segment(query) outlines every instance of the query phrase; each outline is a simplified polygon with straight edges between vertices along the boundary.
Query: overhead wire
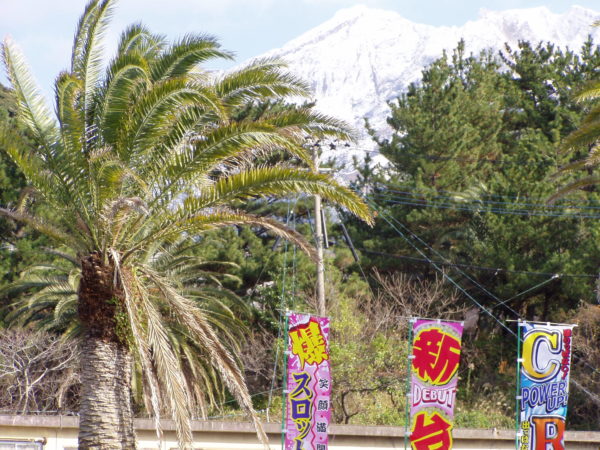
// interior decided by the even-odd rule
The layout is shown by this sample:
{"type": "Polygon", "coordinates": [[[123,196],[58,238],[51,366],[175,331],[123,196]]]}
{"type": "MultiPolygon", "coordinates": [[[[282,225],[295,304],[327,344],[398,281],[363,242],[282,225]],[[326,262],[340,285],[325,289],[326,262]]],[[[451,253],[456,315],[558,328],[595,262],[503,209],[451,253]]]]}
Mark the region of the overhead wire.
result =
{"type": "MultiPolygon", "coordinates": [[[[392,187],[388,186],[385,186],[385,191],[378,191],[381,193],[389,192],[408,193],[427,194],[434,193],[438,193],[451,194],[454,196],[460,195],[464,195],[466,192],[460,192],[441,189],[435,188],[431,188],[431,191],[414,191],[419,188],[411,184],[397,184],[392,187]],[[411,191],[403,191],[399,189],[393,189],[396,188],[404,188],[411,189],[411,191]]],[[[494,198],[505,199],[522,200],[527,195],[520,195],[500,194],[496,193],[482,192],[485,197],[494,198]]]]}
{"type": "Polygon", "coordinates": [[[345,241],[350,249],[354,259],[359,268],[360,272],[372,295],[376,295],[375,294],[361,263],[360,258],[356,251],[355,247],[349,234],[342,220],[340,223],[345,241]]]}
{"type": "MultiPolygon", "coordinates": [[[[296,309],[296,281],[297,259],[297,246],[293,245],[292,269],[292,291],[291,295],[292,301],[292,309],[296,309]]],[[[294,207],[293,212],[292,227],[295,232],[296,230],[296,221],[295,204],[294,207]]]]}
{"type": "MultiPolygon", "coordinates": [[[[459,268],[457,267],[458,272],[478,287],[497,302],[493,307],[492,310],[499,306],[503,306],[519,318],[521,317],[519,313],[507,304],[511,300],[534,290],[552,281],[561,277],[561,274],[551,274],[550,278],[527,289],[506,300],[502,300],[474,279],[459,268]]],[[[446,258],[439,252],[429,245],[418,236],[392,216],[391,219],[404,229],[438,256],[448,262],[448,259],[446,258]]]]}
{"type": "Polygon", "coordinates": [[[408,156],[417,158],[421,158],[433,161],[454,161],[468,163],[490,163],[502,166],[533,166],[540,167],[544,166],[549,167],[554,166],[558,167],[558,164],[554,161],[541,161],[537,162],[531,161],[509,161],[487,158],[463,158],[439,156],[418,154],[406,152],[402,152],[401,156],[408,156]]]}
{"type": "Polygon", "coordinates": [[[446,191],[440,191],[438,192],[450,193],[455,195],[440,195],[433,192],[401,191],[387,188],[386,192],[379,192],[373,195],[393,199],[397,198],[402,199],[414,199],[415,196],[427,196],[427,200],[432,199],[436,200],[440,199],[466,203],[488,204],[497,205],[503,205],[519,207],[532,207],[552,209],[583,209],[600,210],[600,206],[596,206],[577,204],[557,204],[539,203],[517,202],[511,202],[495,200],[473,199],[464,198],[456,198],[465,195],[465,193],[446,191]]]}
{"type": "Polygon", "coordinates": [[[513,296],[508,299],[502,301],[495,305],[493,309],[497,308],[499,306],[507,306],[506,304],[511,301],[525,294],[533,291],[544,285],[545,285],[554,280],[560,278],[560,274],[554,274],[554,275],[546,280],[531,287],[513,296]]]}
{"type": "Polygon", "coordinates": [[[396,204],[426,208],[445,209],[478,213],[492,213],[504,215],[530,216],[551,217],[573,218],[590,219],[596,219],[600,218],[600,214],[566,213],[560,213],[542,212],[529,209],[514,209],[516,210],[489,207],[491,208],[461,206],[451,203],[433,202],[435,203],[426,203],[415,201],[408,201],[413,199],[386,199],[385,202],[389,204],[396,204]]]}
{"type": "MultiPolygon", "coordinates": [[[[556,161],[510,161],[501,159],[485,158],[464,158],[449,156],[445,156],[427,155],[403,151],[399,156],[408,156],[412,158],[420,158],[432,161],[454,161],[466,163],[489,163],[500,166],[516,166],[539,167],[561,167],[556,161]]],[[[350,150],[368,154],[381,154],[380,152],[376,152],[371,148],[355,146],[350,150]]]]}
{"type": "MultiPolygon", "coordinates": [[[[478,270],[489,271],[497,273],[501,272],[530,275],[543,276],[547,276],[551,277],[557,274],[556,273],[546,272],[524,271],[510,269],[497,267],[490,267],[461,263],[455,263],[435,260],[436,263],[448,267],[457,267],[470,268],[478,270]]],[[[429,263],[429,260],[405,255],[401,255],[382,252],[372,250],[363,248],[359,248],[360,251],[371,254],[388,257],[399,259],[403,259],[418,262],[429,263]]],[[[597,278],[598,274],[571,274],[559,273],[561,278],[597,278]]]]}
{"type": "MultiPolygon", "coordinates": [[[[479,302],[469,293],[464,289],[437,264],[433,261],[417,246],[397,227],[392,222],[388,220],[384,213],[379,212],[379,217],[381,217],[412,247],[424,258],[428,260],[431,265],[446,279],[482,310],[499,324],[503,328],[507,330],[512,335],[516,336],[515,332],[507,326],[479,302]]],[[[372,203],[370,207],[373,207],[372,203]]]]}
{"type": "MultiPolygon", "coordinates": [[[[464,289],[435,263],[404,234],[385,217],[385,213],[379,212],[380,216],[412,247],[427,260],[429,260],[430,264],[444,277],[484,312],[491,317],[506,330],[515,337],[518,335],[508,327],[490,311],[486,308],[464,289]]],[[[598,404],[600,404],[600,397],[593,394],[579,383],[573,383],[579,388],[593,399],[598,404]]],[[[406,228],[398,221],[394,217],[390,217],[409,232],[430,250],[437,252],[414,233],[406,228]]],[[[580,356],[573,354],[581,363],[592,370],[596,373],[600,373],[600,371],[588,363],[580,356]]],[[[486,293],[499,301],[500,299],[480,284],[476,282],[475,284],[479,286],[486,293]]],[[[521,315],[512,308],[507,306],[519,319],[522,319],[521,315]]],[[[470,279],[464,272],[460,271],[470,279]]]]}
{"type": "MultiPolygon", "coordinates": [[[[286,239],[284,245],[284,261],[282,269],[282,282],[280,300],[277,341],[279,342],[282,338],[283,318],[285,314],[286,304],[285,295],[287,264],[288,241],[286,239]]],[[[275,387],[277,373],[277,369],[279,362],[280,350],[280,346],[277,344],[270,390],[266,409],[267,421],[270,421],[270,409],[272,401],[272,398],[275,387]]],[[[286,226],[288,226],[291,218],[291,201],[288,197],[286,219],[286,226]]],[[[293,208],[295,209],[298,200],[297,197],[293,208]]]]}
{"type": "MultiPolygon", "coordinates": [[[[457,271],[485,293],[497,301],[497,302],[493,309],[498,306],[502,305],[519,318],[522,318],[518,312],[506,304],[507,302],[524,294],[530,292],[555,279],[561,278],[562,274],[550,274],[550,278],[527,289],[506,300],[502,300],[465,272],[457,267],[457,271]]],[[[438,256],[448,262],[448,259],[428,244],[421,238],[392,216],[389,217],[423,245],[438,256]]],[[[398,231],[396,227],[392,227],[394,228],[398,231]]]]}
{"type": "MultiPolygon", "coordinates": [[[[494,299],[497,303],[494,308],[501,304],[502,300],[497,296],[476,280],[461,269],[457,267],[457,271],[463,276],[489,296],[494,299]]],[[[416,234],[409,229],[392,216],[390,218],[400,226],[423,245],[439,257],[447,261],[449,260],[428,244],[416,234]]],[[[505,305],[511,312],[517,316],[519,316],[518,312],[509,306],[505,305]]],[[[551,279],[555,279],[554,275],[551,279]]]]}

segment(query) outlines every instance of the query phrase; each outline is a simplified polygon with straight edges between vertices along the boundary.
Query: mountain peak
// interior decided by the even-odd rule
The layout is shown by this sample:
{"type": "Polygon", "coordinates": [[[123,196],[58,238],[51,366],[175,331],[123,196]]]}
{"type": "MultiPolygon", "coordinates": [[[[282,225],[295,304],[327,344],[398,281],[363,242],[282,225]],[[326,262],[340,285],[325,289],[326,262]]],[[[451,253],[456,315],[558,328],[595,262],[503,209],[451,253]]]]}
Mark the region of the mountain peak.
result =
{"type": "Polygon", "coordinates": [[[341,9],[337,11],[334,15],[332,20],[344,20],[348,18],[361,16],[370,12],[372,9],[363,4],[358,4],[353,6],[341,9]]]}
{"type": "Polygon", "coordinates": [[[361,30],[365,31],[375,29],[380,26],[394,22],[404,22],[411,23],[396,12],[373,8],[360,4],[350,7],[338,10],[332,18],[304,33],[285,44],[281,49],[273,50],[268,54],[280,54],[298,48],[305,47],[322,42],[327,40],[328,36],[340,35],[346,33],[355,34],[361,30]]]}
{"type": "Polygon", "coordinates": [[[395,16],[402,17],[397,13],[398,12],[369,7],[363,4],[358,4],[354,6],[338,10],[331,19],[325,22],[332,24],[336,22],[350,21],[363,18],[367,18],[372,16],[376,17],[387,16],[395,16]]]}
{"type": "Polygon", "coordinates": [[[522,9],[517,9],[497,10],[485,8],[481,8],[479,11],[479,15],[478,19],[482,20],[498,17],[514,17],[519,15],[524,16],[531,16],[540,15],[545,16],[552,15],[556,15],[545,6],[540,6],[538,7],[533,7],[522,9]]]}
{"type": "Polygon", "coordinates": [[[346,155],[348,160],[370,150],[373,145],[363,127],[365,117],[380,135],[386,135],[386,118],[389,113],[388,101],[397,97],[412,83],[420,79],[423,68],[442,55],[443,51],[451,52],[462,38],[465,42],[467,53],[477,54],[484,49],[490,49],[497,53],[507,43],[514,49],[522,39],[533,43],[552,42],[562,48],[579,50],[590,33],[600,43],[600,28],[591,28],[592,23],[600,17],[598,12],[576,6],[561,14],[554,13],[545,7],[501,11],[481,10],[478,20],[469,21],[462,26],[438,27],[411,22],[396,12],[370,8],[362,4],[339,11],[329,20],[264,56],[276,56],[288,61],[290,70],[310,83],[319,109],[323,112],[348,121],[363,135],[362,150],[346,155]]]}

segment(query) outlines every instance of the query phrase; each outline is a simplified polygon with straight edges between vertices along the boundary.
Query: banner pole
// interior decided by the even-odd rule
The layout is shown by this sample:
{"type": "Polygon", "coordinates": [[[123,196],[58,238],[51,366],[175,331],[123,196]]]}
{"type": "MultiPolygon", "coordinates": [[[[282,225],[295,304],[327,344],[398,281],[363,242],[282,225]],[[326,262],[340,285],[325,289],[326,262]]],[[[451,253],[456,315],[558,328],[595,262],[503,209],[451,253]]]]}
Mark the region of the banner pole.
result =
{"type": "Polygon", "coordinates": [[[520,380],[521,358],[521,325],[522,323],[520,319],[517,323],[518,330],[517,331],[517,357],[516,390],[515,401],[516,405],[515,430],[516,433],[515,438],[515,446],[516,450],[520,449],[519,448],[519,444],[520,414],[520,380]]]}
{"type": "Polygon", "coordinates": [[[409,429],[410,421],[410,403],[409,399],[411,398],[410,385],[411,374],[412,348],[412,338],[414,318],[410,318],[409,321],[408,345],[407,364],[406,391],[405,400],[406,404],[405,409],[405,421],[404,444],[404,449],[407,450],[408,448],[409,429]]]}
{"type": "Polygon", "coordinates": [[[288,370],[287,366],[288,360],[289,332],[289,315],[287,309],[285,312],[284,344],[283,371],[282,396],[282,414],[281,437],[281,449],[284,450],[285,444],[286,429],[287,413],[287,374],[288,370]]]}

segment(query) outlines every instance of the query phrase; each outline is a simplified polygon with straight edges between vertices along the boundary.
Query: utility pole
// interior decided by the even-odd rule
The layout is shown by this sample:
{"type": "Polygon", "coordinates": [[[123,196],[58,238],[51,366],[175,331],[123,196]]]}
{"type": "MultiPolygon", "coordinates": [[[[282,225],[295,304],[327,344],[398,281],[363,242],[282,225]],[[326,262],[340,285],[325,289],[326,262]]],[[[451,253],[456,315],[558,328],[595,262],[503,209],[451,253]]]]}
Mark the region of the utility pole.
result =
{"type": "MultiPolygon", "coordinates": [[[[317,314],[321,316],[326,316],[325,289],[325,271],[323,251],[323,218],[321,204],[321,197],[315,194],[314,199],[315,209],[314,213],[315,221],[315,236],[317,256],[317,284],[316,288],[317,294],[317,314]]],[[[319,170],[319,147],[316,143],[313,147],[313,160],[317,174],[319,170]]]]}

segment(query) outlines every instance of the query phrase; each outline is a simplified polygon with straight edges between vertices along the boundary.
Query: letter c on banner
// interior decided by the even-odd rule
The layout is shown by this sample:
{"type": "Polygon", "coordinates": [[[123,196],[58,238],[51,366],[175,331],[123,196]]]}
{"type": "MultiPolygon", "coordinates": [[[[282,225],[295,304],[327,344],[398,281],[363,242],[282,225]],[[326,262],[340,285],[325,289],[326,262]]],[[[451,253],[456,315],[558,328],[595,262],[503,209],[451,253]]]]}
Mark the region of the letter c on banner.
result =
{"type": "Polygon", "coordinates": [[[534,329],[524,335],[523,344],[523,358],[522,367],[525,375],[530,379],[536,382],[543,382],[551,379],[557,375],[561,365],[561,349],[562,341],[560,331],[551,331],[540,329],[534,329]],[[551,356],[548,358],[540,359],[543,347],[547,349],[546,355],[551,356]]]}

